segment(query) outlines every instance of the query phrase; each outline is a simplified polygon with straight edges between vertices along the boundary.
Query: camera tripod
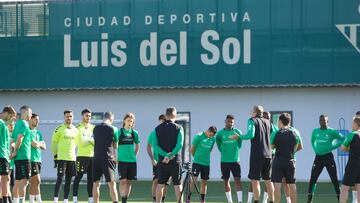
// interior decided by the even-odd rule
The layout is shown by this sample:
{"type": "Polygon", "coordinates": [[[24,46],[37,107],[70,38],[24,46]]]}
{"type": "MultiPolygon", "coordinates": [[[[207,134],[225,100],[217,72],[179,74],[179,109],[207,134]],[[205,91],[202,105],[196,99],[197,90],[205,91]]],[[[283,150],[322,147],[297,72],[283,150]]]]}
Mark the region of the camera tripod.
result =
{"type": "MultiPolygon", "coordinates": [[[[185,178],[183,182],[183,188],[180,194],[180,198],[181,197],[184,195],[186,203],[190,203],[190,199],[191,189],[194,188],[199,197],[200,200],[201,198],[200,192],[194,177],[191,170],[191,166],[190,163],[185,163],[184,165],[185,171],[182,171],[181,175],[182,174],[186,172],[185,178]],[[194,187],[191,187],[192,186],[194,187]]],[[[182,202],[179,199],[178,203],[182,202]]]]}

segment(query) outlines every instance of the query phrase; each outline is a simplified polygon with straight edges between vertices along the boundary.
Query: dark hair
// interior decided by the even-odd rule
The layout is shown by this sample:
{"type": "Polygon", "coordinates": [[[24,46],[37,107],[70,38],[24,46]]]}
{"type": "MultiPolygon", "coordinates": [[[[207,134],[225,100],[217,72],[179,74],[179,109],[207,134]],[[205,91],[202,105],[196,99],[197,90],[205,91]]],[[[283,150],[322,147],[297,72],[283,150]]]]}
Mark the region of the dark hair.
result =
{"type": "Polygon", "coordinates": [[[24,110],[28,111],[27,110],[31,109],[30,106],[27,106],[25,105],[21,107],[20,110],[20,111],[24,110]]]}
{"type": "Polygon", "coordinates": [[[14,108],[11,106],[9,105],[4,107],[2,112],[5,113],[12,114],[16,114],[16,112],[14,108]]]}
{"type": "Polygon", "coordinates": [[[109,119],[115,115],[111,112],[109,111],[108,111],[104,113],[104,119],[109,119]]]}
{"type": "Polygon", "coordinates": [[[291,115],[288,113],[283,113],[279,116],[279,120],[283,123],[282,124],[286,126],[290,124],[291,120],[291,115]]]}
{"type": "Polygon", "coordinates": [[[358,126],[359,128],[360,126],[360,117],[356,117],[353,119],[353,123],[354,121],[358,126]]]}
{"type": "Polygon", "coordinates": [[[271,116],[270,112],[266,111],[264,111],[263,114],[263,118],[268,119],[270,120],[270,116],[271,116]]]}
{"type": "Polygon", "coordinates": [[[166,116],[175,116],[176,108],[174,107],[168,107],[166,110],[166,116]]]}
{"type": "Polygon", "coordinates": [[[356,116],[360,116],[360,111],[357,111],[356,114],[356,116]]]}
{"type": "Polygon", "coordinates": [[[158,120],[166,120],[166,118],[164,114],[160,114],[162,115],[159,115],[158,120]]]}
{"type": "Polygon", "coordinates": [[[327,118],[329,117],[325,114],[321,114],[319,117],[319,119],[322,118],[327,118]]]}
{"type": "Polygon", "coordinates": [[[73,111],[71,110],[64,110],[64,115],[69,113],[73,113],[73,111]]]}
{"type": "Polygon", "coordinates": [[[256,113],[257,118],[258,117],[262,117],[263,115],[264,109],[261,105],[257,105],[253,107],[253,112],[256,113]]]}
{"type": "Polygon", "coordinates": [[[86,109],[82,110],[81,115],[84,115],[86,113],[92,113],[89,109],[85,108],[86,109]]]}
{"type": "Polygon", "coordinates": [[[32,118],[38,117],[39,115],[35,113],[32,113],[32,118]]]}
{"type": "Polygon", "coordinates": [[[217,132],[217,128],[214,126],[210,126],[208,129],[208,131],[213,133],[216,134],[217,132]]]}
{"type": "Polygon", "coordinates": [[[226,121],[228,119],[234,120],[236,118],[232,115],[228,114],[226,117],[226,121]]]}

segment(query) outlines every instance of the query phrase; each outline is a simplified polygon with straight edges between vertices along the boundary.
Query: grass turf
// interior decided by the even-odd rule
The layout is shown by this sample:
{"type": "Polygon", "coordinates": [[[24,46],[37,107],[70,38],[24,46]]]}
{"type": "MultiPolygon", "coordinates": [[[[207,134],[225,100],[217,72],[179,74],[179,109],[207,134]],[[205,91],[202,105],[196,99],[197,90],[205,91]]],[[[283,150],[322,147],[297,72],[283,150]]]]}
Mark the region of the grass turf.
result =
{"type": "MultiPolygon", "coordinates": [[[[133,184],[131,193],[128,202],[152,202],[151,187],[151,181],[134,181],[133,184]]],[[[336,203],[337,201],[335,193],[333,187],[331,183],[318,183],[316,192],[314,198],[314,202],[336,203]]],[[[210,181],[208,184],[208,190],[207,194],[206,201],[207,202],[215,203],[226,202],[226,198],[224,192],[223,183],[219,181],[210,181]]],[[[45,183],[41,185],[41,192],[42,198],[44,202],[52,202],[53,199],[54,185],[53,183],[45,183]]],[[[307,183],[298,182],[297,184],[298,202],[307,202],[307,183]]],[[[103,184],[101,187],[100,202],[111,202],[111,200],[108,191],[107,185],[103,184]]],[[[87,202],[87,198],[86,185],[81,184],[79,188],[79,194],[78,199],[81,203],[83,202],[87,202]]],[[[168,194],[166,198],[166,202],[175,202],[174,191],[172,185],[169,188],[168,194]]],[[[247,182],[243,182],[243,202],[246,202],[247,198],[247,194],[249,183],[247,182]]],[[[238,201],[237,200],[236,194],[234,191],[234,184],[232,181],[232,193],[234,202],[238,201]]],[[[193,194],[192,198],[192,202],[199,202],[199,195],[193,194]]],[[[63,196],[63,187],[61,187],[60,201],[58,202],[62,202],[63,196]]],[[[70,192],[69,199],[71,203],[72,197],[72,192],[70,192]]],[[[264,186],[262,183],[262,190],[264,186]]],[[[349,197],[351,200],[351,195],[349,197]]],[[[121,198],[119,200],[121,203],[121,198]]]]}

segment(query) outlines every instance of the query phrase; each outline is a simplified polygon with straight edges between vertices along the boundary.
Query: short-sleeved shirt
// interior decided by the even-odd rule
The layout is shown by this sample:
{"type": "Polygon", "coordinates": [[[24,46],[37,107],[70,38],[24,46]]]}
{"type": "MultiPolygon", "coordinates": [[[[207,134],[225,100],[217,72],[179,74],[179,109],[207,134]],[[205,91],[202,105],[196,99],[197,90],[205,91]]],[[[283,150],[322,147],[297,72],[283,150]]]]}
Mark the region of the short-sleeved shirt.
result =
{"type": "Polygon", "coordinates": [[[313,130],[311,138],[311,142],[313,149],[317,156],[318,155],[322,155],[330,153],[333,150],[340,146],[343,141],[344,140],[342,135],[337,131],[331,128],[323,129],[317,128],[313,130]]]}
{"type": "Polygon", "coordinates": [[[276,131],[271,134],[271,144],[275,146],[276,150],[275,155],[275,157],[279,157],[291,159],[295,159],[295,154],[296,150],[295,146],[301,144],[302,142],[301,137],[297,130],[296,129],[288,128],[284,128],[277,131],[276,131]]]}
{"type": "Polygon", "coordinates": [[[57,155],[57,159],[59,160],[70,161],[75,161],[76,159],[76,137],[78,133],[78,129],[73,125],[67,126],[66,124],[62,124],[56,128],[53,134],[52,139],[52,143],[51,148],[54,155],[57,155]]]}
{"type": "MultiPolygon", "coordinates": [[[[31,162],[41,162],[41,149],[39,148],[31,147],[31,162]]],[[[29,132],[31,132],[31,140],[37,142],[39,142],[43,141],[43,137],[41,133],[38,129],[33,129],[29,132]]]]}
{"type": "Polygon", "coordinates": [[[156,136],[156,131],[154,131],[156,130],[152,131],[148,137],[148,145],[149,143],[152,147],[153,152],[153,156],[155,161],[159,161],[159,154],[156,148],[155,146],[154,148],[154,142],[155,142],[154,140],[156,136]]]}
{"type": "Polygon", "coordinates": [[[210,164],[210,155],[214,145],[215,141],[215,137],[207,137],[205,133],[204,132],[196,134],[192,142],[192,145],[195,146],[196,150],[195,151],[193,163],[201,164],[202,165],[209,166],[210,164]]]}
{"type": "Polygon", "coordinates": [[[9,161],[10,151],[10,137],[8,128],[5,123],[1,118],[0,120],[0,158],[4,158],[8,161],[9,161]]]}
{"type": "Polygon", "coordinates": [[[23,136],[22,144],[21,145],[17,152],[17,155],[15,156],[15,160],[30,160],[31,156],[31,135],[29,125],[27,121],[23,120],[18,120],[15,125],[14,130],[12,134],[14,142],[16,143],[18,138],[19,134],[22,134],[23,136]]]}
{"type": "Polygon", "coordinates": [[[102,123],[95,126],[93,131],[94,139],[94,162],[97,160],[109,160],[114,161],[115,155],[114,143],[116,142],[117,136],[117,128],[112,126],[105,123],[102,123]]]}
{"type": "Polygon", "coordinates": [[[217,146],[221,154],[221,162],[228,163],[240,162],[239,153],[239,149],[241,148],[242,144],[242,140],[240,139],[230,139],[229,136],[231,136],[235,134],[241,135],[241,131],[238,129],[234,128],[230,130],[223,129],[216,134],[216,140],[217,146]]]}
{"type": "Polygon", "coordinates": [[[137,131],[133,129],[128,130],[124,128],[122,128],[118,131],[116,140],[118,143],[118,161],[125,162],[136,162],[136,157],[134,145],[140,143],[140,141],[139,136],[137,131]]]}
{"type": "Polygon", "coordinates": [[[354,131],[345,136],[347,137],[345,139],[345,140],[342,145],[346,147],[350,147],[349,156],[349,160],[360,160],[360,132],[358,131],[354,131]]]}
{"type": "Polygon", "coordinates": [[[86,124],[82,122],[77,125],[78,133],[76,138],[77,146],[77,157],[93,157],[94,153],[94,144],[93,133],[94,125],[90,124],[86,124]]]}

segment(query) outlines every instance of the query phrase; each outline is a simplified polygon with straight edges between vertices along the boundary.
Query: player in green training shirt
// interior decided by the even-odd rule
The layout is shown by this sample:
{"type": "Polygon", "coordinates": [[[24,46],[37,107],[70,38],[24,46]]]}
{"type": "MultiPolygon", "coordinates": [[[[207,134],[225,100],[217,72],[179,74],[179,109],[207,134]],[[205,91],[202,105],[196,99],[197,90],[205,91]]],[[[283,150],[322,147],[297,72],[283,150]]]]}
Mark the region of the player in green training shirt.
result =
{"type": "Polygon", "coordinates": [[[94,152],[94,147],[93,130],[94,126],[90,122],[92,113],[89,109],[85,109],[81,112],[82,118],[82,122],[77,125],[78,133],[76,138],[77,146],[76,170],[76,176],[74,180],[73,187],[73,203],[78,203],[78,194],[79,184],[84,174],[87,173],[87,182],[88,202],[93,203],[93,197],[92,190],[93,186],[92,173],[92,163],[94,152]]]}
{"type": "MultiPolygon", "coordinates": [[[[153,147],[154,139],[154,138],[156,135],[155,131],[152,131],[148,137],[147,144],[147,152],[150,158],[153,168],[153,174],[152,189],[153,203],[156,203],[156,188],[158,184],[158,179],[157,164],[159,160],[158,154],[157,150],[153,147]]],[[[162,123],[166,120],[165,116],[166,115],[162,114],[158,117],[159,122],[162,123]]],[[[164,202],[166,197],[167,191],[167,187],[164,188],[163,196],[161,200],[161,202],[164,202]]]]}
{"type": "Polygon", "coordinates": [[[313,195],[315,191],[315,187],[317,180],[325,166],[330,177],[336,193],[338,200],[340,193],[339,182],[338,182],[336,166],[334,158],[332,151],[337,148],[343,143],[344,137],[337,131],[333,129],[328,126],[328,116],[324,115],[320,115],[319,120],[320,128],[314,129],[312,133],[311,140],[312,147],[316,155],[313,165],[312,164],[311,176],[308,188],[308,203],[311,203],[313,200],[313,195]]]}
{"type": "Polygon", "coordinates": [[[9,191],[10,191],[10,184],[9,186],[10,178],[10,166],[9,162],[10,150],[10,142],[11,138],[10,135],[9,130],[6,124],[7,123],[11,121],[15,118],[16,118],[16,113],[13,107],[9,106],[5,106],[7,107],[4,107],[2,112],[0,115],[0,164],[1,186],[1,195],[0,199],[2,199],[2,202],[7,203],[9,200],[11,195],[9,191]]]}
{"type": "Polygon", "coordinates": [[[354,117],[352,125],[352,132],[347,135],[346,136],[345,140],[342,144],[341,149],[344,151],[349,152],[349,158],[346,166],[341,188],[340,203],[346,203],[348,198],[348,194],[350,186],[356,188],[357,192],[357,201],[360,202],[360,169],[359,171],[360,165],[360,117],[354,117]]]}
{"type": "Polygon", "coordinates": [[[33,203],[36,196],[37,203],[42,203],[40,191],[40,183],[41,161],[41,150],[45,150],[46,149],[46,145],[43,139],[41,132],[37,129],[39,122],[39,115],[33,113],[29,123],[31,135],[31,168],[30,189],[30,194],[29,203],[33,203]]]}
{"type": "Polygon", "coordinates": [[[123,127],[119,130],[117,139],[118,145],[118,171],[120,179],[120,183],[119,188],[122,199],[122,203],[126,203],[131,191],[131,187],[132,181],[137,179],[137,172],[136,157],[139,151],[140,146],[140,142],[138,132],[133,129],[135,122],[135,115],[132,113],[127,113],[123,119],[123,127]]]}
{"type": "Polygon", "coordinates": [[[64,110],[64,123],[58,126],[55,130],[52,137],[52,142],[51,149],[54,157],[57,161],[57,180],[55,185],[54,196],[54,203],[58,203],[58,197],[60,192],[60,188],[62,181],[65,175],[64,196],[64,203],[68,203],[68,198],[70,190],[70,186],[72,178],[76,172],[75,162],[76,158],[76,137],[78,133],[78,129],[72,124],[73,120],[73,114],[72,110],[64,110]]]}
{"type": "Polygon", "coordinates": [[[219,150],[221,154],[221,168],[222,178],[224,182],[225,193],[227,198],[227,201],[232,203],[231,189],[230,182],[230,172],[232,173],[235,182],[238,200],[238,202],[242,202],[242,194],[241,175],[241,171],[239,155],[239,150],[242,145],[242,140],[237,138],[241,135],[241,130],[234,128],[235,118],[233,115],[227,115],[225,122],[225,128],[216,133],[216,143],[219,150]]]}
{"type": "MultiPolygon", "coordinates": [[[[214,126],[210,126],[207,130],[201,133],[196,134],[193,140],[192,145],[190,151],[193,157],[192,172],[196,182],[198,176],[201,174],[201,187],[200,191],[201,199],[201,203],[205,203],[205,198],[207,190],[207,180],[209,179],[210,169],[210,155],[212,150],[215,143],[215,138],[214,136],[217,132],[217,128],[214,126]]],[[[190,199],[190,197],[187,198],[190,199]]],[[[192,183],[191,186],[193,185],[192,183]]]]}
{"type": "Polygon", "coordinates": [[[23,203],[25,200],[25,196],[29,178],[30,178],[31,168],[30,164],[31,136],[28,121],[29,123],[32,113],[31,107],[27,106],[22,106],[20,109],[21,114],[21,118],[16,123],[12,136],[15,143],[14,151],[11,153],[10,159],[14,158],[15,162],[15,175],[16,179],[14,188],[16,188],[13,195],[14,199],[14,203],[19,203],[17,202],[23,203]]]}

